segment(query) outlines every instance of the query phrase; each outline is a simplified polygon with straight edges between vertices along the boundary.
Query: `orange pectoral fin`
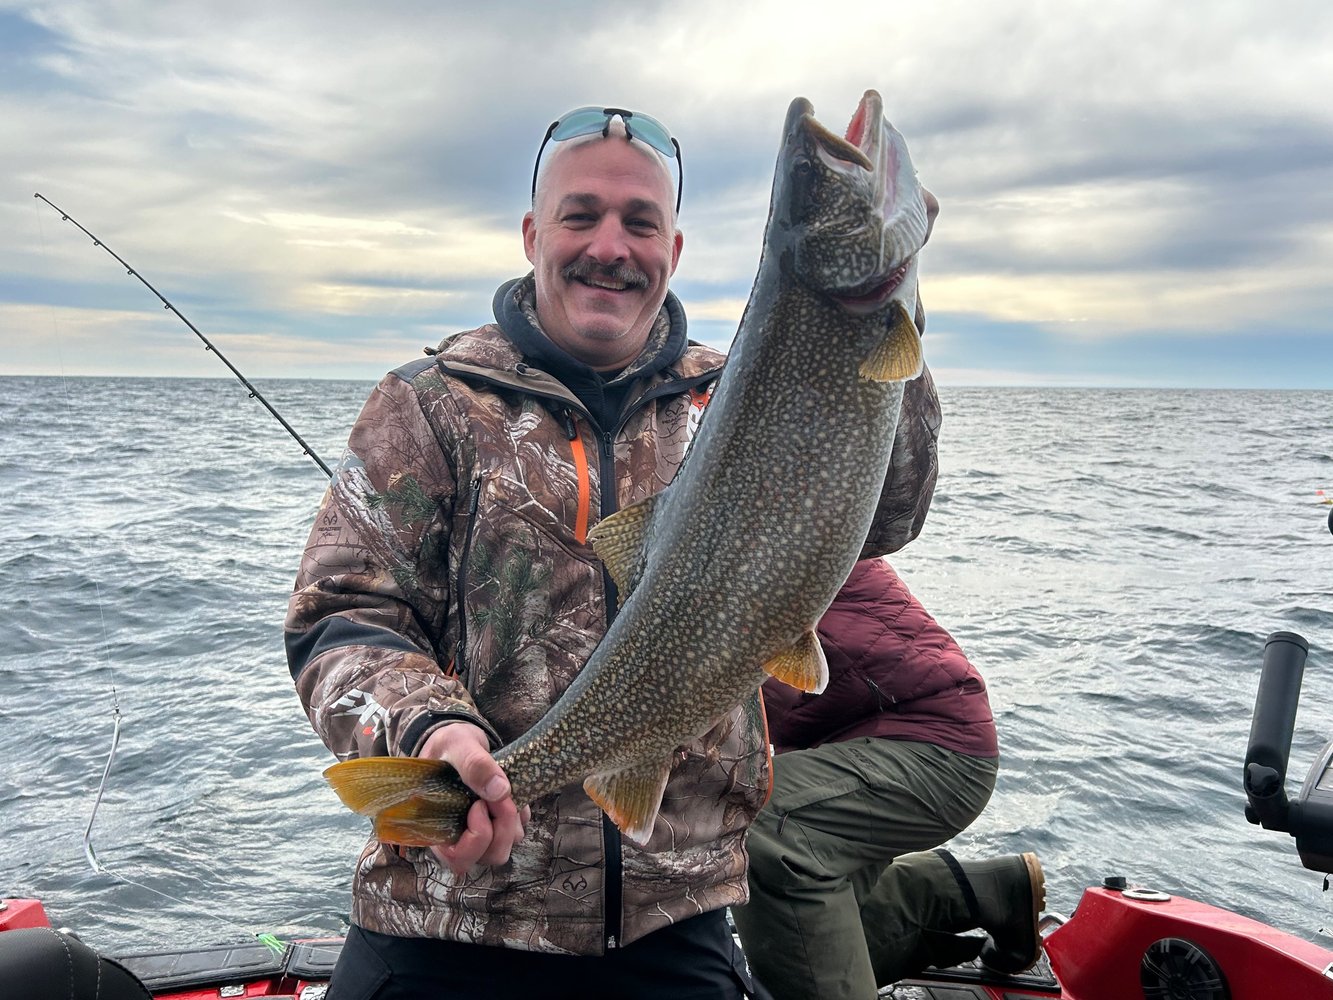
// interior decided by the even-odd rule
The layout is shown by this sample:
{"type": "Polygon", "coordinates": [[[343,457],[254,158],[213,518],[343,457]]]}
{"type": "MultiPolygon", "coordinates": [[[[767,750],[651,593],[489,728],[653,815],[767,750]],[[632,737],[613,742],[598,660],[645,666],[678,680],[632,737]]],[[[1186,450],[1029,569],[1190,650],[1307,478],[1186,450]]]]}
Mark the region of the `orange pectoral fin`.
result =
{"type": "Polygon", "coordinates": [[[863,378],[881,382],[902,381],[916,377],[921,372],[923,363],[920,336],[912,319],[901,301],[895,300],[891,306],[891,318],[884,338],[861,364],[859,372],[863,378]]]}
{"type": "Polygon", "coordinates": [[[816,693],[822,692],[828,683],[828,666],[822,647],[815,632],[811,629],[807,631],[791,646],[779,652],[764,665],[764,670],[772,676],[785,683],[802,691],[816,693]]]}
{"type": "Polygon", "coordinates": [[[654,826],[672,764],[668,762],[640,764],[618,772],[593,775],[584,780],[584,789],[589,796],[615,822],[625,836],[641,845],[646,843],[654,826]]]}

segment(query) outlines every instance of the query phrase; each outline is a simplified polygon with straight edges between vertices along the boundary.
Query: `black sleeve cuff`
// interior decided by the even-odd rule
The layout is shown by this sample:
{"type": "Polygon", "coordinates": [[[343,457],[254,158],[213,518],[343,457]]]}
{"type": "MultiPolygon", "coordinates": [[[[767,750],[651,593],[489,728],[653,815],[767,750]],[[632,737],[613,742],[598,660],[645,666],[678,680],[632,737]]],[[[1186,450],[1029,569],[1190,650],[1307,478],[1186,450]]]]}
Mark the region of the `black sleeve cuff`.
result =
{"type": "Polygon", "coordinates": [[[460,709],[455,711],[441,712],[426,712],[413,721],[405,730],[399,740],[399,752],[405,756],[416,756],[429,733],[442,723],[459,722],[468,722],[481,728],[487,735],[492,753],[498,749],[504,742],[492,725],[479,716],[460,709]]]}

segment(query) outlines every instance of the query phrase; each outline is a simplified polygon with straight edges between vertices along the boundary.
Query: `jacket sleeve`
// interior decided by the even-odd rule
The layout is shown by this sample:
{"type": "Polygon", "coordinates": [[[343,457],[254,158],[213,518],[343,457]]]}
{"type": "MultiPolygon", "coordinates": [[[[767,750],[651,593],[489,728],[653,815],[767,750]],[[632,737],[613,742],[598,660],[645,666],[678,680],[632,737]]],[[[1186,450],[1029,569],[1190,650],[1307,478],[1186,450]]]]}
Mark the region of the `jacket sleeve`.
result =
{"type": "Polygon", "coordinates": [[[286,651],[295,686],[315,731],[340,760],[366,755],[414,755],[430,731],[451,721],[469,720],[486,730],[496,748],[501,742],[449,667],[444,642],[450,607],[449,536],[456,494],[454,473],[410,383],[392,373],[376,387],[352,430],[347,449],[323,499],[304,553],[285,623],[286,651]]]}
{"type": "Polygon", "coordinates": [[[931,502],[938,472],[937,443],[942,414],[930,369],[924,367],[921,375],[905,384],[898,426],[877,510],[860,559],[881,556],[899,550],[920,533],[931,502]]]}

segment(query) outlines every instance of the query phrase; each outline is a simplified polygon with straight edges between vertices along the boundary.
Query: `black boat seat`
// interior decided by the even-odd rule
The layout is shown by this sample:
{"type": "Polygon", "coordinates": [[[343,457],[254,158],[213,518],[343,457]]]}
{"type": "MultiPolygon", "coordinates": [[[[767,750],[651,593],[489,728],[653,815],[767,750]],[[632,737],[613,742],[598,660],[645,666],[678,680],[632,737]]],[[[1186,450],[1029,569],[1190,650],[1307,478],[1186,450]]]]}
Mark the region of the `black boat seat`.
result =
{"type": "Polygon", "coordinates": [[[11,930],[0,933],[0,997],[21,997],[25,1000],[153,1000],[147,988],[126,968],[114,960],[102,956],[75,938],[48,927],[11,930]]]}

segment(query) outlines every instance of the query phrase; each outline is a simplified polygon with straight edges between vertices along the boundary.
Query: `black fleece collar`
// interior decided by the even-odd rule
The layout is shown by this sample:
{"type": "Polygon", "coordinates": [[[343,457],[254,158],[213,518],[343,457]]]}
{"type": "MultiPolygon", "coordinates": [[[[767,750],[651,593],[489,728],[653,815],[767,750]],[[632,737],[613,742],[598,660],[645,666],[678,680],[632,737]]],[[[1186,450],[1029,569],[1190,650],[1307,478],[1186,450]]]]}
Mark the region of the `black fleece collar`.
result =
{"type": "Polygon", "coordinates": [[[614,427],[629,384],[635,379],[656,374],[678,360],[687,348],[687,323],[683,307],[675,295],[669,291],[643,351],[628,367],[613,375],[599,373],[552,342],[540,328],[535,309],[535,280],[531,271],[527,276],[508,281],[501,285],[494,296],[493,311],[497,323],[530,363],[556,377],[578,396],[604,430],[614,427]]]}

